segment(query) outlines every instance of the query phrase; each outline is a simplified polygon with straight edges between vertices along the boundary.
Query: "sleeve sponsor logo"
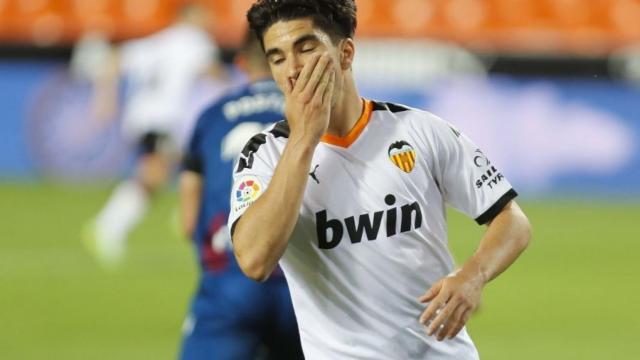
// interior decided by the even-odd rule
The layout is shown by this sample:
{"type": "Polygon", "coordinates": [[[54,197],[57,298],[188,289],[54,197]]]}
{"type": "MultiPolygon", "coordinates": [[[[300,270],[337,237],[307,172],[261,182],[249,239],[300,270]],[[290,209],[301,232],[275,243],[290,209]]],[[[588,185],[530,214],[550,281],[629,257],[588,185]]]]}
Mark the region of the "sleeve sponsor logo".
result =
{"type": "Polygon", "coordinates": [[[233,211],[238,212],[242,211],[249,207],[261,194],[264,188],[255,176],[245,176],[238,180],[234,186],[232,198],[233,199],[232,203],[233,211]]]}
{"type": "Polygon", "coordinates": [[[477,189],[481,189],[484,185],[490,189],[499,184],[504,178],[504,177],[491,163],[484,153],[480,150],[478,148],[475,152],[474,163],[476,167],[481,168],[487,168],[487,170],[476,180],[475,184],[477,189]]]}
{"type": "Polygon", "coordinates": [[[474,158],[474,163],[477,167],[481,168],[484,167],[488,167],[491,163],[483,152],[479,149],[478,148],[475,152],[476,156],[474,158]]]}
{"type": "Polygon", "coordinates": [[[478,189],[482,188],[484,185],[491,189],[495,186],[499,184],[505,177],[494,167],[496,166],[492,166],[477,179],[475,184],[478,189]]]}

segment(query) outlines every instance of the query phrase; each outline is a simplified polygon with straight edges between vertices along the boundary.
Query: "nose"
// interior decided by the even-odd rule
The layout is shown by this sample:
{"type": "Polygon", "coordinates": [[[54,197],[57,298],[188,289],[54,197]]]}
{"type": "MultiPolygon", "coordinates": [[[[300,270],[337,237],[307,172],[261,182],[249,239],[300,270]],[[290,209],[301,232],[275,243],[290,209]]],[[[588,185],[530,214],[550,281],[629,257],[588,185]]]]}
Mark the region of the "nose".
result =
{"type": "Polygon", "coordinates": [[[288,77],[291,81],[295,82],[300,74],[304,64],[302,62],[300,57],[295,55],[293,55],[289,57],[288,66],[288,77]]]}

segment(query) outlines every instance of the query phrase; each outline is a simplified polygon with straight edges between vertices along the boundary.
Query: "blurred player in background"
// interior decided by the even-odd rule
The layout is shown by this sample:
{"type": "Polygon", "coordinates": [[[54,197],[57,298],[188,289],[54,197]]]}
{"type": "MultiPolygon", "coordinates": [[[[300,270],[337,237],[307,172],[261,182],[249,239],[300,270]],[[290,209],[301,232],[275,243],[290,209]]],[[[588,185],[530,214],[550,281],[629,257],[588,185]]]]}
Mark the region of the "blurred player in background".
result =
{"type": "Polygon", "coordinates": [[[228,192],[231,187],[233,162],[249,139],[270,124],[282,118],[284,99],[271,77],[260,42],[250,33],[237,58],[237,64],[249,75],[250,83],[234,91],[209,107],[198,120],[186,154],[180,180],[181,218],[185,235],[193,239],[201,269],[200,284],[192,302],[191,313],[185,324],[181,358],[186,360],[199,359],[303,359],[297,326],[285,277],[277,270],[269,281],[259,284],[246,277],[239,268],[232,253],[229,233],[226,225],[229,212],[228,192]]]}
{"type": "Polygon", "coordinates": [[[145,38],[133,40],[124,44],[114,52],[107,68],[99,79],[96,91],[96,116],[102,120],[113,119],[117,108],[119,81],[121,76],[127,80],[127,90],[122,108],[122,126],[126,139],[137,144],[139,153],[137,158],[134,176],[118,184],[110,198],[85,232],[85,239],[103,266],[110,268],[117,266],[123,257],[128,234],[136,226],[146,213],[149,202],[155,193],[167,182],[179,156],[178,138],[182,126],[180,122],[184,119],[186,100],[196,81],[213,69],[220,69],[215,61],[218,50],[207,31],[209,15],[204,7],[193,4],[182,7],[176,22],[170,26],[145,38]]]}
{"type": "Polygon", "coordinates": [[[263,44],[274,79],[286,95],[285,120],[251,139],[244,149],[234,175],[229,222],[234,252],[243,271],[253,279],[265,282],[279,261],[290,285],[306,359],[390,359],[469,360],[479,358],[476,349],[464,326],[480,299],[484,285],[508,268],[529,244],[530,222],[513,199],[518,195],[505,178],[464,134],[430,113],[391,103],[361,99],[353,78],[352,65],[355,54],[356,5],[353,0],[259,0],[248,13],[249,23],[263,44]],[[455,271],[447,240],[446,202],[488,228],[475,254],[455,271]]]}

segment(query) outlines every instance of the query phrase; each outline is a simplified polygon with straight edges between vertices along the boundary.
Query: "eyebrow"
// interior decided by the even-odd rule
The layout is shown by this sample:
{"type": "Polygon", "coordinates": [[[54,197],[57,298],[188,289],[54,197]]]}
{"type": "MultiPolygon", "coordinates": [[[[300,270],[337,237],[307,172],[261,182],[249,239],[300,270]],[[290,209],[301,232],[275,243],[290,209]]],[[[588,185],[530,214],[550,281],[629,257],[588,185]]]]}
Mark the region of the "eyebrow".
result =
{"type": "MultiPolygon", "coordinates": [[[[294,47],[298,46],[303,43],[309,41],[319,41],[319,38],[314,34],[308,34],[302,36],[294,41],[293,46],[294,47]]],[[[268,50],[267,50],[265,54],[266,57],[268,58],[273,55],[279,52],[282,52],[282,50],[278,48],[272,48],[268,50]]]]}

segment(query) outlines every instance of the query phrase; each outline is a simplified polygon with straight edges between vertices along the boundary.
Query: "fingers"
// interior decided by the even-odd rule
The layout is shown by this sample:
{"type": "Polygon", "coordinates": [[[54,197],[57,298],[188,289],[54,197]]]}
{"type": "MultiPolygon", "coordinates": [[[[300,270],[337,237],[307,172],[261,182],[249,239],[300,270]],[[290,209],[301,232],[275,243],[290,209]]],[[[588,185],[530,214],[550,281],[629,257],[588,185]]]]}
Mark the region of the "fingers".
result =
{"type": "Polygon", "coordinates": [[[434,285],[423,295],[418,300],[422,302],[429,302],[429,304],[419,318],[420,323],[427,327],[426,330],[429,336],[436,335],[439,342],[447,338],[452,338],[456,336],[466,324],[480,300],[482,287],[476,284],[473,279],[470,280],[460,272],[456,272],[447,276],[434,285]]]}
{"type": "Polygon", "coordinates": [[[334,80],[335,82],[335,70],[329,67],[322,75],[321,79],[314,92],[312,101],[318,105],[322,104],[326,104],[327,93],[330,92],[332,93],[333,85],[334,80]]]}
{"type": "Polygon", "coordinates": [[[331,73],[329,81],[323,93],[323,99],[322,99],[324,104],[331,104],[333,100],[334,89],[335,85],[336,74],[335,70],[332,70],[331,73]]]}
{"type": "Polygon", "coordinates": [[[287,80],[285,83],[285,87],[284,92],[286,96],[287,96],[291,95],[292,92],[295,84],[293,80],[291,79],[287,79],[287,80]]]}
{"type": "Polygon", "coordinates": [[[428,335],[438,334],[438,340],[443,340],[440,337],[443,329],[442,327],[446,324],[448,324],[448,321],[459,306],[459,304],[455,302],[447,302],[444,306],[437,314],[435,318],[430,324],[427,330],[428,335]]]}
{"type": "Polygon", "coordinates": [[[432,300],[430,304],[420,317],[420,323],[427,327],[427,334],[430,336],[436,335],[439,342],[447,338],[451,339],[456,336],[470,318],[474,308],[471,304],[459,296],[452,296],[442,292],[432,300]]]}
{"type": "Polygon", "coordinates": [[[443,281],[441,280],[437,282],[427,291],[427,292],[418,299],[420,303],[425,303],[431,301],[440,291],[442,287],[443,281]]]}
{"type": "Polygon", "coordinates": [[[324,54],[314,54],[303,67],[294,84],[292,84],[292,92],[296,92],[301,93],[306,87],[310,79],[316,68],[316,66],[324,54]]]}
{"type": "Polygon", "coordinates": [[[443,310],[442,308],[446,305],[449,299],[449,293],[440,292],[430,303],[422,314],[419,320],[422,324],[426,326],[429,322],[433,320],[435,316],[439,314],[439,312],[443,310]]]}
{"type": "Polygon", "coordinates": [[[453,327],[458,325],[458,317],[467,309],[463,305],[455,301],[451,301],[440,313],[432,323],[428,329],[428,335],[437,335],[438,341],[442,341],[451,329],[453,327]]]}
{"type": "Polygon", "coordinates": [[[443,340],[445,338],[452,339],[460,332],[467,322],[472,314],[472,310],[463,306],[459,306],[453,316],[448,322],[446,326],[441,331],[442,338],[439,337],[439,340],[443,340]]]}
{"type": "Polygon", "coordinates": [[[311,100],[317,92],[320,92],[320,98],[324,92],[324,90],[318,90],[318,86],[319,86],[321,82],[325,81],[325,84],[328,83],[330,72],[333,71],[332,63],[332,59],[329,55],[325,53],[318,61],[309,79],[301,93],[302,99],[305,103],[311,100]]]}

